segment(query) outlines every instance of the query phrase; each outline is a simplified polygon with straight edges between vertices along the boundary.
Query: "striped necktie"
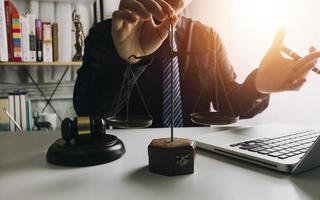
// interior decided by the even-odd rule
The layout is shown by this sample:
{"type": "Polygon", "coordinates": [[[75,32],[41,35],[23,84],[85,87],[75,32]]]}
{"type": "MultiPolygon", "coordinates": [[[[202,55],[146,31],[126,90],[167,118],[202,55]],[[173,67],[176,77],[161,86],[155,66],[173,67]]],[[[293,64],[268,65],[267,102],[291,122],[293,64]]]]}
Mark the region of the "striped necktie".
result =
{"type": "MultiPolygon", "coordinates": [[[[167,56],[162,62],[162,72],[163,100],[163,126],[166,127],[170,127],[171,123],[171,68],[171,61],[170,56],[167,56]]],[[[182,106],[180,90],[180,79],[179,74],[178,57],[176,56],[172,58],[173,64],[173,105],[174,119],[173,123],[174,127],[182,127],[183,125],[182,106]]],[[[177,46],[175,40],[173,40],[173,51],[177,51],[177,46]]]]}

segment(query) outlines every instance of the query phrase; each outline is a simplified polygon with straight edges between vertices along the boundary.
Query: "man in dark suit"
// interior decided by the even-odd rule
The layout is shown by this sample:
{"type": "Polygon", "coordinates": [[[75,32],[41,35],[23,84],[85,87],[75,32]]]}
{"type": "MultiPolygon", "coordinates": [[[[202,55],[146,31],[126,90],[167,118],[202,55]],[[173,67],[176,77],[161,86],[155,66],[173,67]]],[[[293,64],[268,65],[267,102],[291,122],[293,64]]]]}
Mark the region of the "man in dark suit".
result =
{"type": "MultiPolygon", "coordinates": [[[[178,58],[176,63],[179,67],[175,89],[179,88],[178,97],[174,99],[180,109],[181,121],[180,126],[193,126],[189,116],[192,112],[209,112],[211,101],[216,110],[235,114],[243,118],[250,118],[261,112],[268,106],[270,93],[277,92],[299,90],[306,80],[306,75],[314,66],[315,60],[320,56],[320,52],[315,51],[298,61],[294,61],[283,57],[280,53],[285,34],[283,30],[278,32],[272,45],[262,61],[258,69],[253,71],[242,84],[237,83],[235,74],[219,35],[211,28],[191,19],[178,15],[192,0],[122,0],[118,10],[113,13],[113,17],[94,26],[85,41],[85,50],[83,64],[79,71],[74,91],[74,105],[76,112],[79,116],[85,115],[107,117],[119,112],[125,107],[127,96],[125,95],[118,101],[127,64],[131,64],[133,72],[136,76],[148,109],[154,120],[153,127],[160,127],[167,126],[165,122],[166,98],[165,93],[166,87],[164,83],[166,79],[163,75],[167,64],[163,61],[170,58],[170,47],[168,39],[168,27],[171,22],[175,28],[175,42],[178,52],[214,52],[210,53],[188,55],[181,53],[178,58]],[[144,56],[154,54],[153,58],[139,59],[133,59],[130,55],[144,56]]],[[[123,93],[130,95],[130,105],[129,109],[130,115],[146,115],[143,103],[136,88],[131,85],[134,81],[129,81],[123,93]]]]}

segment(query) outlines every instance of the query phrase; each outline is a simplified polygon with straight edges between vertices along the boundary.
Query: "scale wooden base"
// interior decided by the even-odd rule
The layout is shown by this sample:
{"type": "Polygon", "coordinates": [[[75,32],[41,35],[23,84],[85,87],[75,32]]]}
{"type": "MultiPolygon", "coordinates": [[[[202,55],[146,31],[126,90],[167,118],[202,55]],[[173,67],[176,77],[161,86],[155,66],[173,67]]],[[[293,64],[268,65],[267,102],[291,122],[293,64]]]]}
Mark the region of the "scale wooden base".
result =
{"type": "Polygon", "coordinates": [[[174,138],[172,142],[170,138],[162,138],[160,139],[155,139],[150,143],[148,147],[149,165],[149,171],[155,173],[167,176],[171,176],[191,174],[194,172],[194,167],[195,149],[196,143],[192,140],[180,138],[174,138]]]}

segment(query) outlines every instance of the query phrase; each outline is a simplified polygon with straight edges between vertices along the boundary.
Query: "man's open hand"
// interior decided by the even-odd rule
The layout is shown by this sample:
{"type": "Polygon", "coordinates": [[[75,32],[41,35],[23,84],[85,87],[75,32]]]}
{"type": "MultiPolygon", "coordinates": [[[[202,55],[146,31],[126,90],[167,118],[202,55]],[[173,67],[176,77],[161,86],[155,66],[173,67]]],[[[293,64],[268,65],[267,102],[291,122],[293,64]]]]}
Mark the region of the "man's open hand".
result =
{"type": "Polygon", "coordinates": [[[272,46],[267,53],[260,64],[255,83],[258,91],[262,93],[270,93],[286,91],[296,91],[300,89],[306,81],[306,77],[308,73],[311,69],[315,67],[315,63],[320,56],[320,51],[315,51],[315,49],[311,49],[308,55],[296,61],[286,58],[281,55],[281,50],[285,36],[285,30],[279,30],[275,38],[272,46]]]}

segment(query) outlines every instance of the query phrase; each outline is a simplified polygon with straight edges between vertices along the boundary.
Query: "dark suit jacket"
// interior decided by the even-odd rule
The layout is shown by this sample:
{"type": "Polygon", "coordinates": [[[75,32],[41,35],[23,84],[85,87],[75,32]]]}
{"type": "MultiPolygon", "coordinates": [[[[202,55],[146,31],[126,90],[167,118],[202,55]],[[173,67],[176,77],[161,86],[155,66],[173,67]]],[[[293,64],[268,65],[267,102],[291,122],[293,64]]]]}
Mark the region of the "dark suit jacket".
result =
{"type": "MultiPolygon", "coordinates": [[[[189,55],[181,54],[178,58],[179,62],[184,126],[194,126],[189,117],[190,113],[197,112],[209,111],[211,101],[215,109],[240,115],[240,118],[250,118],[261,112],[268,106],[269,100],[269,95],[262,95],[255,88],[255,84],[256,70],[252,72],[242,84],[235,82],[236,75],[229,61],[223,44],[218,34],[211,28],[191,19],[181,16],[175,32],[178,49],[180,51],[206,52],[209,48],[217,53],[204,53],[189,55]],[[221,76],[215,71],[216,68],[220,71],[221,76]],[[232,107],[228,106],[228,97],[231,105],[232,107]]],[[[124,78],[124,74],[127,64],[117,53],[111,35],[111,19],[99,23],[92,27],[88,36],[85,41],[85,49],[83,61],[83,66],[79,69],[74,91],[74,108],[79,116],[86,115],[108,117],[119,111],[117,105],[122,108],[126,105],[123,99],[118,102],[119,94],[124,78]]],[[[153,59],[145,59],[136,64],[132,67],[136,75],[149,111],[154,119],[153,127],[162,127],[162,85],[161,68],[160,64],[163,56],[167,56],[168,49],[165,41],[162,46],[157,51],[153,59]]],[[[129,111],[130,115],[145,115],[146,112],[136,88],[129,85],[126,87],[134,89],[130,98],[129,111]]]]}

